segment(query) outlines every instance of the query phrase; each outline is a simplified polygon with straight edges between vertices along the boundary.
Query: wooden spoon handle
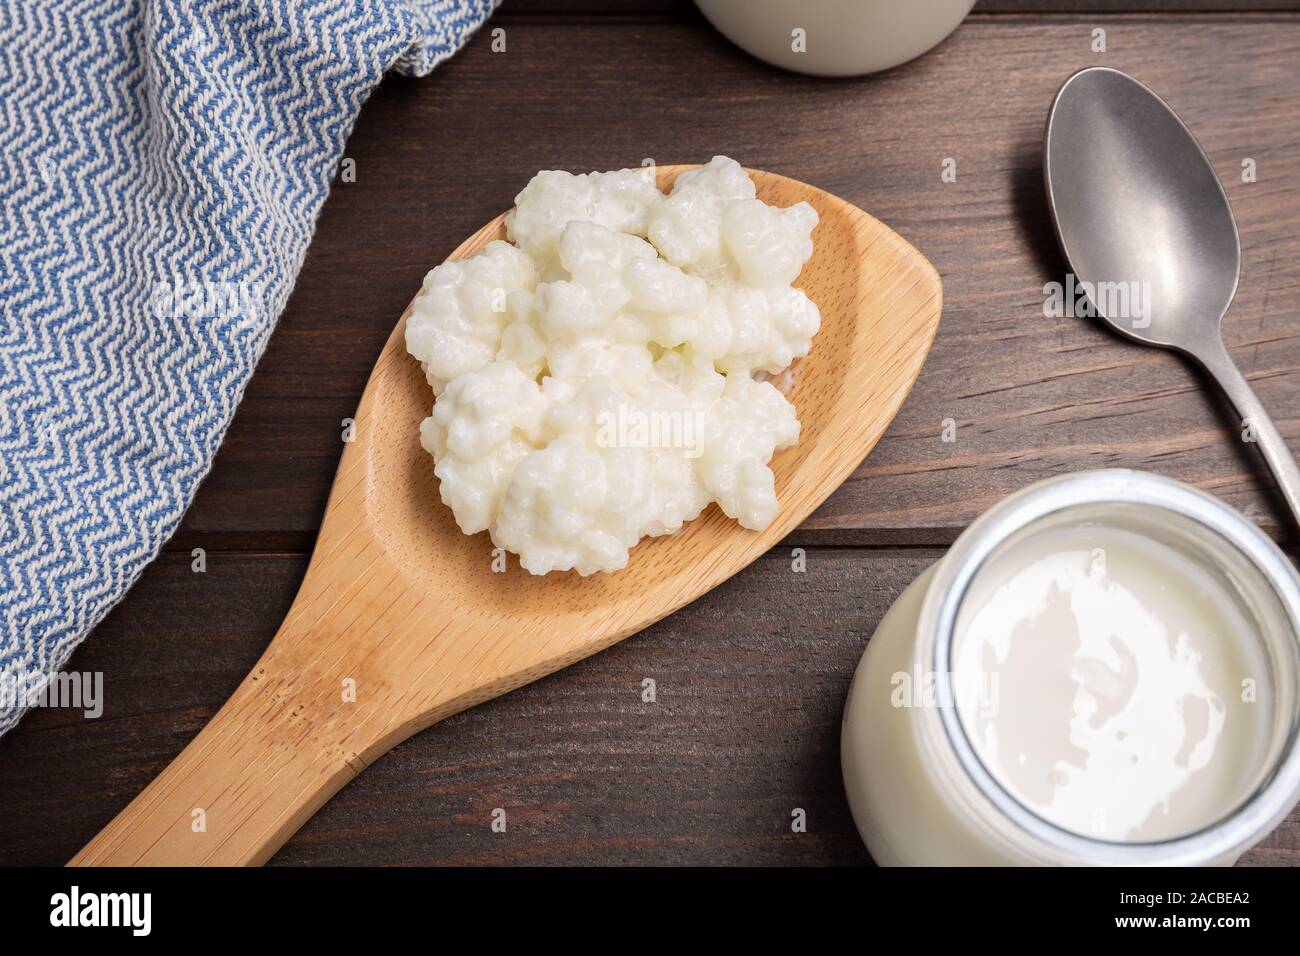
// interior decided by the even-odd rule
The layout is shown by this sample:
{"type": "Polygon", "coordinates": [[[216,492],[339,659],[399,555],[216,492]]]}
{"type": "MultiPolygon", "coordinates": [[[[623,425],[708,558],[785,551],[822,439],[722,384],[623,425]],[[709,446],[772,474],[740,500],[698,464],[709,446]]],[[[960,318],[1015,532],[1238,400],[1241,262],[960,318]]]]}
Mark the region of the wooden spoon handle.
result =
{"type": "Polygon", "coordinates": [[[348,684],[329,663],[296,660],[295,643],[282,631],[265,655],[212,720],[179,756],[131,803],[73,858],[69,865],[119,866],[140,865],[259,865],[267,860],[319,807],[397,738],[381,743],[369,717],[348,700],[348,684]]]}

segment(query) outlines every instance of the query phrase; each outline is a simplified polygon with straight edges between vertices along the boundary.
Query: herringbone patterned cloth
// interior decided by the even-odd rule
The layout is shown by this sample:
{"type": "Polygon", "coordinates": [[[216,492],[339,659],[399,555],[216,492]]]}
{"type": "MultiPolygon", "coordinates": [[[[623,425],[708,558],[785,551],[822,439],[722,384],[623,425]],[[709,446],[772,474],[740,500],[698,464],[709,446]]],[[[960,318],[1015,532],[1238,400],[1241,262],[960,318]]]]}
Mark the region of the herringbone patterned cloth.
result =
{"type": "Polygon", "coordinates": [[[497,0],[0,0],[0,735],[14,726],[29,698],[125,592],[176,527],[211,461],[292,286],[352,124],[365,98],[389,68],[422,75],[457,49],[490,13],[497,0]]]}

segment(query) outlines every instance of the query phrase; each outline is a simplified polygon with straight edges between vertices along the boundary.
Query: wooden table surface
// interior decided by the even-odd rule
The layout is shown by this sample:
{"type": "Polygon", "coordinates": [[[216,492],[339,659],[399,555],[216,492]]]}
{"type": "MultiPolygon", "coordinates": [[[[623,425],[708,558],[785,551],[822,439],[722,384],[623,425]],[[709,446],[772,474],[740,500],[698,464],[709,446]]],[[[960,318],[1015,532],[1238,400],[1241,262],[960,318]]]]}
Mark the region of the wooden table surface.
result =
{"type": "MultiPolygon", "coordinates": [[[[1064,274],[1041,190],[1041,129],[1054,91],[1070,72],[1092,63],[1124,68],[1160,92],[1193,128],[1223,179],[1242,232],[1242,286],[1225,326],[1229,346],[1296,450],[1300,449],[1300,0],[985,0],[957,33],[928,56],[876,78],[831,82],[776,72],[736,50],[680,0],[509,0],[491,25],[506,29],[507,52],[493,53],[487,32],[425,80],[388,79],[364,109],[347,149],[357,181],[334,185],[291,301],[208,477],[174,541],[73,658],[70,669],[104,673],[105,714],[94,721],[68,711],[33,711],[0,745],[0,864],[62,864],[177,754],[237,685],[275,631],[303,574],[340,451],[341,420],[351,415],[376,354],[427,269],[504,207],[537,168],[584,170],[729,156],[833,191],[886,221],[932,259],[945,281],[945,309],[935,347],[910,399],[869,460],[788,542],[712,594],[611,651],[419,734],[363,772],[290,841],[273,864],[572,863],[833,864],[869,862],[851,824],[839,779],[838,720],[850,675],[873,629],[892,599],[984,508],[1042,476],[1109,465],[1143,468],[1190,482],[1229,501],[1295,548],[1269,478],[1208,383],[1171,354],[1129,345],[1086,320],[1043,317],[1043,284],[1064,274]],[[791,548],[806,548],[807,572],[792,572],[791,548]],[[1095,27],[1106,29],[1106,53],[1089,49],[1095,27]],[[795,808],[807,812],[807,833],[790,831],[795,808]],[[206,573],[191,571],[193,548],[206,550],[206,573]],[[493,809],[506,809],[507,832],[492,831],[493,809]],[[645,677],[656,680],[657,702],[641,701],[645,677]],[[956,182],[940,180],[944,159],[956,160],[956,182]],[[1242,182],[1244,159],[1254,159],[1258,181],[1242,182]],[[956,442],[941,440],[944,420],[956,422],[956,442]]],[[[1300,863],[1300,814],[1295,814],[1242,863],[1300,863]]]]}

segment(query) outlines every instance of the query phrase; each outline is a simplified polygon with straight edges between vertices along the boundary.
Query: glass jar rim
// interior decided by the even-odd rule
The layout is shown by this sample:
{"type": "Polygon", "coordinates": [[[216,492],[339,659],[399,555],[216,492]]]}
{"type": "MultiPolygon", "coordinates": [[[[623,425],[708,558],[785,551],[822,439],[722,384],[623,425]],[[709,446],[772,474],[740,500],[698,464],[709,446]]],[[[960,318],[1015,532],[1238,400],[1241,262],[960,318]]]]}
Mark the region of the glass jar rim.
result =
{"type": "MultiPolygon", "coordinates": [[[[1002,500],[977,519],[958,539],[938,565],[923,599],[917,637],[929,645],[929,669],[951,700],[952,654],[958,611],[976,573],[1001,543],[1033,522],[1080,506],[1115,504],[1162,509],[1189,519],[1233,546],[1269,584],[1290,621],[1293,640],[1300,640],[1300,576],[1280,548],[1251,522],[1223,501],[1172,479],[1136,470],[1110,469],[1074,473],[1038,482],[1002,500]]],[[[945,742],[963,772],[1000,818],[1047,850],[1081,862],[1115,865],[1152,865],[1201,864],[1234,856],[1260,838],[1285,817],[1300,797],[1300,750],[1294,718],[1280,757],[1268,778],[1231,812],[1195,832],[1159,841],[1123,843],[1089,837],[1048,821],[1013,796],[982,762],[968,736],[955,706],[937,707],[945,742]]]]}

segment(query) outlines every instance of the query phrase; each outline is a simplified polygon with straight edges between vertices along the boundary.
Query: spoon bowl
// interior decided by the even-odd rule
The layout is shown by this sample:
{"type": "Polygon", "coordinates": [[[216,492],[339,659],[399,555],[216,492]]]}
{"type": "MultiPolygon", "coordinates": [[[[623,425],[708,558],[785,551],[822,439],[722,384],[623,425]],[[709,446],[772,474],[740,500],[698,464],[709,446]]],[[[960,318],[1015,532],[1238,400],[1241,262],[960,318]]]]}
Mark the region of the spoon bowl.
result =
{"type": "MultiPolygon", "coordinates": [[[[419,425],[433,399],[419,366],[404,350],[405,314],[381,352],[355,417],[355,439],[344,451],[312,560],[294,604],[265,654],[213,720],[159,777],[73,859],[77,865],[259,864],[269,858],[327,799],[375,758],[423,727],[588,656],[660,619],[733,575],[786,536],[850,475],[893,419],[921,368],[937,327],[943,295],[938,275],[921,254],[881,223],[837,197],[779,175],[751,171],[760,199],[780,207],[807,200],[820,215],[813,256],[797,282],[820,307],[824,323],[809,355],[794,366],[785,389],[804,423],[800,442],[772,459],[781,510],[762,533],[745,530],[714,506],[676,535],[642,540],[623,571],[583,578],[572,572],[532,577],[511,561],[503,572],[487,533],[465,536],[439,499],[432,461],[418,441],[419,425]]],[[[505,233],[502,214],[461,244],[449,258],[466,258],[505,233]]],[[[657,168],[659,187],[667,188],[686,165],[657,168]]]]}
{"type": "Polygon", "coordinates": [[[1240,241],[1228,199],[1209,159],[1184,123],[1160,97],[1129,75],[1110,68],[1093,67],[1072,75],[1059,90],[1050,112],[1044,142],[1045,178],[1051,217],[1067,261],[1097,315],[1122,334],[1143,343],[1177,350],[1197,360],[1219,383],[1242,418],[1243,433],[1258,444],[1296,521],[1300,523],[1300,471],[1282,436],[1223,345],[1221,324],[1236,292],[1240,269],[1240,241]]]}

